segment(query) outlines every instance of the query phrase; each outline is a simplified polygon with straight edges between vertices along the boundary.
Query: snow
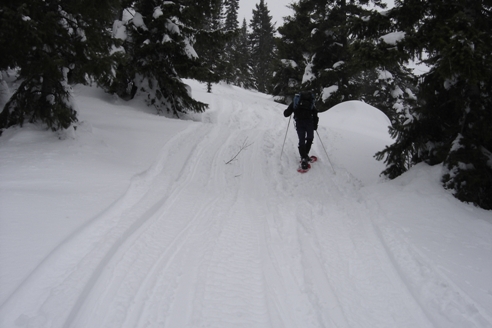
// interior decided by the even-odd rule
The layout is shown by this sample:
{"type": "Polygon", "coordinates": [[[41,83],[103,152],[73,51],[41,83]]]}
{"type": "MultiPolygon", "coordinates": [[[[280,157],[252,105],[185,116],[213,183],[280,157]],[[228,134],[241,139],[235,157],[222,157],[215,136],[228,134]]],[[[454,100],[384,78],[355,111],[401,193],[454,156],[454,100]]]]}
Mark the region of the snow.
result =
{"type": "Polygon", "coordinates": [[[191,41],[187,38],[184,39],[185,46],[184,50],[187,56],[191,59],[198,58],[198,54],[196,52],[194,48],[190,42],[191,41]]]}
{"type": "Polygon", "coordinates": [[[77,34],[81,39],[82,42],[86,42],[87,40],[87,38],[84,30],[80,28],[77,28],[77,34]]]}
{"type": "Polygon", "coordinates": [[[446,90],[450,90],[451,88],[452,87],[458,83],[458,77],[457,75],[453,75],[450,79],[446,79],[444,83],[444,87],[446,90]]]}
{"type": "Polygon", "coordinates": [[[287,59],[281,59],[282,64],[287,67],[287,66],[295,69],[296,68],[298,67],[297,63],[293,60],[287,59]]]}
{"type": "Polygon", "coordinates": [[[156,19],[157,19],[163,15],[162,7],[158,6],[154,8],[153,18],[156,19]]]}
{"type": "Polygon", "coordinates": [[[163,38],[162,43],[172,42],[172,40],[169,35],[165,34],[163,38]]]}
{"type": "Polygon", "coordinates": [[[119,39],[125,41],[128,37],[125,23],[123,21],[115,20],[113,24],[113,37],[117,39],[119,39]]]}
{"type": "Polygon", "coordinates": [[[333,65],[333,69],[336,69],[344,65],[346,63],[343,61],[339,61],[337,62],[333,65]]]}
{"type": "Polygon", "coordinates": [[[3,79],[2,73],[0,73],[0,108],[3,108],[8,101],[10,99],[11,95],[7,82],[3,79]]]}
{"type": "Polygon", "coordinates": [[[392,32],[385,35],[380,38],[386,43],[390,45],[395,45],[400,41],[405,38],[405,32],[399,31],[395,32],[392,32]]]}
{"type": "Polygon", "coordinates": [[[388,129],[391,124],[387,116],[379,110],[367,104],[357,101],[348,101],[333,107],[327,112],[319,115],[320,119],[320,126],[324,126],[332,132],[336,138],[340,138],[344,142],[338,142],[333,145],[332,150],[335,162],[340,162],[344,169],[349,171],[354,181],[366,185],[377,183],[380,180],[379,173],[384,170],[384,166],[379,162],[373,159],[372,156],[387,145],[391,143],[388,133],[388,129]],[[363,168],[361,167],[360,158],[364,158],[363,168]],[[372,142],[359,142],[364,139],[368,139],[372,142]],[[348,147],[346,152],[342,147],[348,147]]]}
{"type": "Polygon", "coordinates": [[[180,30],[178,25],[173,22],[169,19],[167,19],[166,23],[166,27],[169,32],[175,34],[181,34],[180,30]]]}
{"type": "Polygon", "coordinates": [[[337,91],[338,91],[338,86],[334,85],[333,86],[327,87],[323,89],[322,96],[322,100],[325,102],[331,95],[337,91]]]}
{"type": "Polygon", "coordinates": [[[443,189],[439,181],[443,167],[419,164],[402,176],[390,182],[378,177],[384,166],[372,156],[390,142],[387,132],[389,119],[376,108],[354,101],[340,104],[322,114],[312,152],[319,158],[308,174],[297,174],[297,138],[291,121],[282,158],[280,154],[289,121],[281,114],[286,107],[274,102],[270,96],[226,85],[214,85],[212,94],[206,93],[206,86],[187,79],[195,98],[211,105],[204,114],[189,114],[183,121],[156,115],[138,99],[128,103],[116,99],[95,88],[78,87],[73,91],[80,121],[66,140],[38,125],[7,129],[0,140],[0,327],[436,327],[492,327],[492,213],[460,202],[443,189]]]}
{"type": "Polygon", "coordinates": [[[143,29],[144,30],[148,30],[147,26],[145,25],[143,17],[140,13],[136,12],[133,17],[132,20],[133,24],[137,27],[139,27],[143,29]]]}
{"type": "Polygon", "coordinates": [[[379,69],[377,70],[378,74],[378,79],[381,80],[388,80],[393,79],[393,76],[389,71],[385,70],[379,70],[379,69]]]}
{"type": "Polygon", "coordinates": [[[313,65],[312,63],[308,63],[306,66],[303,76],[302,80],[302,84],[307,83],[315,79],[315,76],[313,72],[312,71],[313,65]]]}

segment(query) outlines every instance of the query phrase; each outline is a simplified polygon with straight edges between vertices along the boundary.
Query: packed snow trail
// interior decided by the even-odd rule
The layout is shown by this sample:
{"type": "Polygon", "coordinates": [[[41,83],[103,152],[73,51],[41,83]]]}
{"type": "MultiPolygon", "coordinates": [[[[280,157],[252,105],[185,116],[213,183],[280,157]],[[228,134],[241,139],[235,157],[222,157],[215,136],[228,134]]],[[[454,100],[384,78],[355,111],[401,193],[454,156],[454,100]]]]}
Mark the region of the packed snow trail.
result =
{"type": "MultiPolygon", "coordinates": [[[[56,248],[0,309],[1,327],[132,327],[437,327],[441,323],[430,317],[400,271],[373,221],[379,210],[365,201],[360,193],[357,180],[339,166],[335,176],[318,142],[312,146],[319,159],[307,175],[297,174],[296,133],[289,134],[282,162],[279,153],[287,124],[281,114],[282,106],[261,95],[247,103],[236,99],[240,89],[222,87],[207,96],[211,109],[202,116],[202,122],[194,122],[170,139],[159,152],[154,163],[145,171],[133,178],[127,191],[82,229],[56,248]],[[237,159],[226,165],[238,153],[237,159]]],[[[478,313],[477,326],[488,327],[489,322],[478,313]]],[[[320,127],[320,134],[328,137],[329,131],[320,127]]]]}

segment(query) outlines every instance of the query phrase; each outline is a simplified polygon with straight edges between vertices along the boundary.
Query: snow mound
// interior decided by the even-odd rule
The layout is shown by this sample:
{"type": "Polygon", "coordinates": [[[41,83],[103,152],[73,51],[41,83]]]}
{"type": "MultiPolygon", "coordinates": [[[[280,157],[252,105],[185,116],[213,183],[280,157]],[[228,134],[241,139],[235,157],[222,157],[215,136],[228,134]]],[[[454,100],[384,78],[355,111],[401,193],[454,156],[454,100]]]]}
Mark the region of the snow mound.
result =
{"type": "Polygon", "coordinates": [[[375,153],[383,149],[387,145],[391,144],[392,140],[389,135],[388,128],[391,124],[389,118],[382,112],[378,109],[374,107],[359,101],[348,101],[335,106],[325,112],[319,114],[320,120],[320,134],[324,128],[332,141],[333,147],[330,151],[336,162],[356,178],[364,185],[374,184],[380,180],[379,175],[384,169],[384,163],[374,159],[375,153]]]}
{"type": "Polygon", "coordinates": [[[380,110],[374,107],[359,101],[349,101],[336,105],[324,114],[320,115],[320,121],[330,126],[339,128],[351,132],[366,135],[373,138],[379,138],[384,140],[388,140],[388,128],[391,124],[389,118],[380,110]]]}

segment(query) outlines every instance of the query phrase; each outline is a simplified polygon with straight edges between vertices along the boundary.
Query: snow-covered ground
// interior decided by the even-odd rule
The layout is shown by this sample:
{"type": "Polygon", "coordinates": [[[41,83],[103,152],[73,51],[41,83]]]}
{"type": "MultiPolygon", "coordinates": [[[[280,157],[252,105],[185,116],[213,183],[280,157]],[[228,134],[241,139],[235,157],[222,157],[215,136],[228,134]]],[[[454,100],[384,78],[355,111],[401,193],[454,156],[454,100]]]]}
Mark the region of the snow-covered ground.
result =
{"type": "Polygon", "coordinates": [[[29,327],[345,327],[492,327],[492,213],[459,202],[439,186],[440,166],[419,165],[393,182],[378,178],[384,167],[372,155],[391,141],[387,134],[388,119],[378,110],[358,102],[346,102],[321,115],[318,132],[330,158],[328,158],[317,135],[312,150],[320,159],[306,175],[297,173],[297,142],[293,124],[289,128],[282,158],[281,150],[288,122],[282,115],[285,106],[274,103],[270,96],[225,85],[214,85],[213,94],[207,94],[205,86],[189,80],[196,98],[211,105],[206,113],[179,120],[157,116],[137,101],[125,104],[93,88],[79,87],[74,90],[80,121],[75,132],[57,135],[35,125],[9,129],[0,138],[0,328],[29,327]]]}

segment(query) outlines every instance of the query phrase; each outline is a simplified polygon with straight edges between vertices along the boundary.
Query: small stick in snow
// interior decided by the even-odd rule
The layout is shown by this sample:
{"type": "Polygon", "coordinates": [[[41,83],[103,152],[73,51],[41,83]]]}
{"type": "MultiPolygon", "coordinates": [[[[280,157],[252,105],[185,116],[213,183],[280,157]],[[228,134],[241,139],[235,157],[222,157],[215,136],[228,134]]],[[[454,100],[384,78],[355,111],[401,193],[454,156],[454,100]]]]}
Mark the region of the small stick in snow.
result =
{"type": "Polygon", "coordinates": [[[243,141],[242,147],[241,145],[240,149],[236,155],[231,159],[227,162],[224,164],[229,164],[234,160],[235,160],[238,155],[245,149],[252,145],[252,143],[248,144],[246,144],[247,138],[243,141]]]}

